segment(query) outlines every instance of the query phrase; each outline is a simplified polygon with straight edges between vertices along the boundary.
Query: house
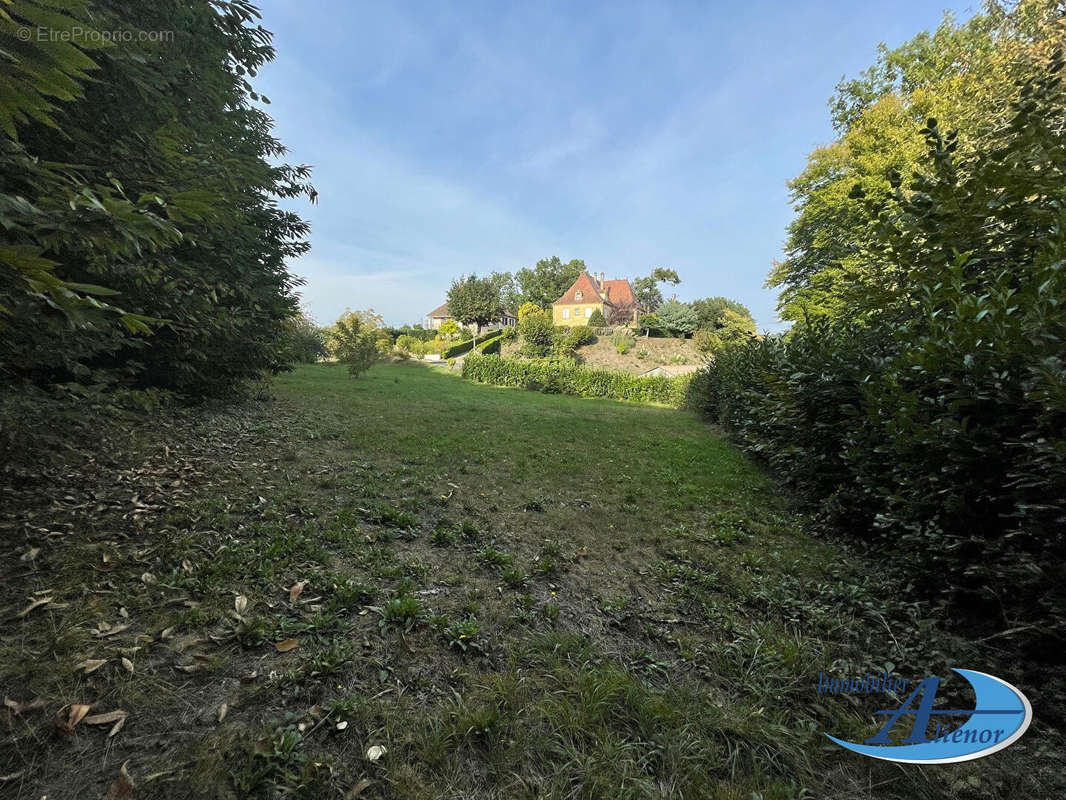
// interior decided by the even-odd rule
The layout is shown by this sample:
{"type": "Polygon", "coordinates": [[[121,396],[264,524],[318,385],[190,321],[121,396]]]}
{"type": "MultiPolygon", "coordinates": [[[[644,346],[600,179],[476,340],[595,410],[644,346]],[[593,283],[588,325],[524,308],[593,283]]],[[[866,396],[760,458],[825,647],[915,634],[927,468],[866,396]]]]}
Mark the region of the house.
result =
{"type": "Polygon", "coordinates": [[[572,326],[587,325],[594,312],[599,309],[608,324],[615,325],[628,324],[637,320],[637,305],[628,280],[605,280],[603,272],[597,277],[590,276],[587,272],[582,272],[568,290],[552,306],[553,323],[558,326],[572,326]]]}
{"type": "MultiPolygon", "coordinates": [[[[444,303],[426,315],[426,328],[437,331],[446,320],[454,319],[449,312],[448,305],[444,303]]],[[[504,311],[500,319],[486,325],[484,330],[492,330],[504,327],[513,327],[517,325],[517,316],[509,311],[504,311]]],[[[473,332],[477,326],[472,323],[465,326],[473,332]]]]}

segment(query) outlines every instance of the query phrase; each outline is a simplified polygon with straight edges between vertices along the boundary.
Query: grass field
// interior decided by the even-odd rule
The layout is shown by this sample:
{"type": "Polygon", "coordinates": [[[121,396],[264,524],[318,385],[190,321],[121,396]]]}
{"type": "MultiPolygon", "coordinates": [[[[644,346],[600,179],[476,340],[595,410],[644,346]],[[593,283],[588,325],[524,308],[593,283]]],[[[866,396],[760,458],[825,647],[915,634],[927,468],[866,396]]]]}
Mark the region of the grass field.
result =
{"type": "Polygon", "coordinates": [[[903,674],[946,667],[947,638],[876,569],[814,538],[761,471],[696,418],[678,411],[473,385],[445,371],[416,364],[380,365],[353,381],[342,367],[311,366],[277,378],[268,397],[218,411],[202,409],[101,434],[99,453],[74,455],[4,496],[5,602],[0,684],[10,703],[0,755],[0,796],[58,799],[124,795],[130,781],[138,797],[468,798],[795,798],[1040,796],[1040,770],[1016,768],[1037,757],[1025,739],[1000,758],[928,770],[904,769],[847,753],[826,740],[824,732],[858,740],[870,734],[870,706],[815,694],[818,673],[856,674],[893,664],[903,674]],[[39,489],[62,484],[59,502],[39,489]]]}

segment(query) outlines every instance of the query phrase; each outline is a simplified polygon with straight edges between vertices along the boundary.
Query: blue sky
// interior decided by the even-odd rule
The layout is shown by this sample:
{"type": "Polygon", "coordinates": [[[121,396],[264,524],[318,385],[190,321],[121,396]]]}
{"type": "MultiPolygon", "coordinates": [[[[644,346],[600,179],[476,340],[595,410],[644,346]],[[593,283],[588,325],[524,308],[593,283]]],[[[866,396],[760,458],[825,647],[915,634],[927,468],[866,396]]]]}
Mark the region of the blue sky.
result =
{"type": "Polygon", "coordinates": [[[290,150],[288,161],[312,164],[320,205],[293,205],[312,225],[312,251],[291,266],[306,281],[304,303],[319,323],[328,324],[347,308],[374,308],[391,323],[417,322],[442,301],[452,278],[461,273],[517,270],[549,255],[580,259],[609,278],[636,277],[661,264],[679,271],[681,300],[721,294],[748,304],[762,330],[778,330],[774,292],[761,288],[792,218],[785,182],[804,168],[806,153],[833,138],[826,102],[841,76],[853,76],[872,63],[878,41],[895,45],[938,23],[944,9],[968,18],[977,3],[912,0],[901,2],[583,3],[374,2],[260,0],[264,26],[273,31],[279,58],[259,74],[255,86],[269,96],[277,134],[290,150]]]}

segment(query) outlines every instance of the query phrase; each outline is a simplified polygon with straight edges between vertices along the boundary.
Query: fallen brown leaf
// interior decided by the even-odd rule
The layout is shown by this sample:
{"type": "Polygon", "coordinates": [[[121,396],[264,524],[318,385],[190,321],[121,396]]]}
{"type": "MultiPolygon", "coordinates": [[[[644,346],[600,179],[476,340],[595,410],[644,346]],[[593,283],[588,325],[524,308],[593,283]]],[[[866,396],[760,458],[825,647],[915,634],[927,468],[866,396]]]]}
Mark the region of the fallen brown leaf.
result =
{"type": "Polygon", "coordinates": [[[35,710],[42,708],[46,705],[46,701],[40,698],[24,703],[13,700],[5,696],[4,699],[4,705],[16,716],[25,712],[35,710]]]}
{"type": "Polygon", "coordinates": [[[66,733],[70,733],[78,723],[82,721],[90,709],[90,705],[80,704],[72,704],[61,709],[58,713],[55,720],[55,724],[58,729],[66,733]]]}
{"type": "Polygon", "coordinates": [[[235,610],[238,614],[243,615],[248,606],[248,598],[243,595],[239,595],[235,598],[234,605],[235,610]]]}
{"type": "Polygon", "coordinates": [[[128,711],[118,710],[84,717],[82,722],[87,725],[92,725],[111,724],[128,716],[128,711]]]}
{"type": "Polygon", "coordinates": [[[132,627],[128,624],[112,627],[106,630],[101,630],[97,635],[98,638],[105,638],[113,636],[126,630],[132,627]]]}
{"type": "Polygon", "coordinates": [[[228,711],[228,704],[224,703],[219,707],[217,714],[217,721],[221,723],[224,719],[228,711]]]}
{"type": "Polygon", "coordinates": [[[89,659],[77,665],[75,669],[84,671],[85,674],[89,674],[95,671],[108,662],[107,659],[89,659]]]}
{"type": "Polygon", "coordinates": [[[123,800],[132,796],[134,787],[134,783],[127,770],[127,762],[124,762],[121,767],[119,775],[111,785],[105,797],[105,800],[123,800]]]}
{"type": "Polygon", "coordinates": [[[132,675],[134,672],[134,666],[132,661],[128,658],[122,656],[121,662],[124,668],[132,675]]]}
{"type": "Polygon", "coordinates": [[[287,652],[292,650],[299,646],[299,640],[295,638],[290,638],[277,643],[275,645],[277,652],[287,652]]]}
{"type": "Polygon", "coordinates": [[[294,602],[300,595],[309,581],[305,580],[296,583],[291,587],[289,589],[289,596],[290,602],[294,602]]]}

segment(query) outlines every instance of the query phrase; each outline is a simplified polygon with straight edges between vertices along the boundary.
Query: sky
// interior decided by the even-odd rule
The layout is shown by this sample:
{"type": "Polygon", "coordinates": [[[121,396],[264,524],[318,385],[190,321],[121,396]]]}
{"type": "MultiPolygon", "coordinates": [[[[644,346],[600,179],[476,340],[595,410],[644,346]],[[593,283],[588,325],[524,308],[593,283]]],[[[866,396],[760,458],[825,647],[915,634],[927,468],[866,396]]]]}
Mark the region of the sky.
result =
{"type": "Polygon", "coordinates": [[[591,271],[630,280],[663,265],[679,272],[681,301],[722,294],[749,306],[761,331],[780,331],[775,291],[762,288],[793,216],[786,183],[803,169],[809,151],[834,139],[826,103],[840,78],[855,76],[873,62],[879,41],[893,46],[937,25],[946,9],[962,20],[973,14],[978,1],[820,2],[373,2],[342,0],[259,0],[264,26],[273,32],[278,58],[259,72],[254,85],[270,98],[276,134],[289,149],[286,161],[311,165],[320,203],[285,203],[312,223],[312,250],[290,266],[305,281],[303,304],[320,324],[330,324],[346,309],[375,309],[391,324],[417,323],[443,301],[452,280],[460,274],[514,271],[546,257],[581,258],[591,271]]]}

